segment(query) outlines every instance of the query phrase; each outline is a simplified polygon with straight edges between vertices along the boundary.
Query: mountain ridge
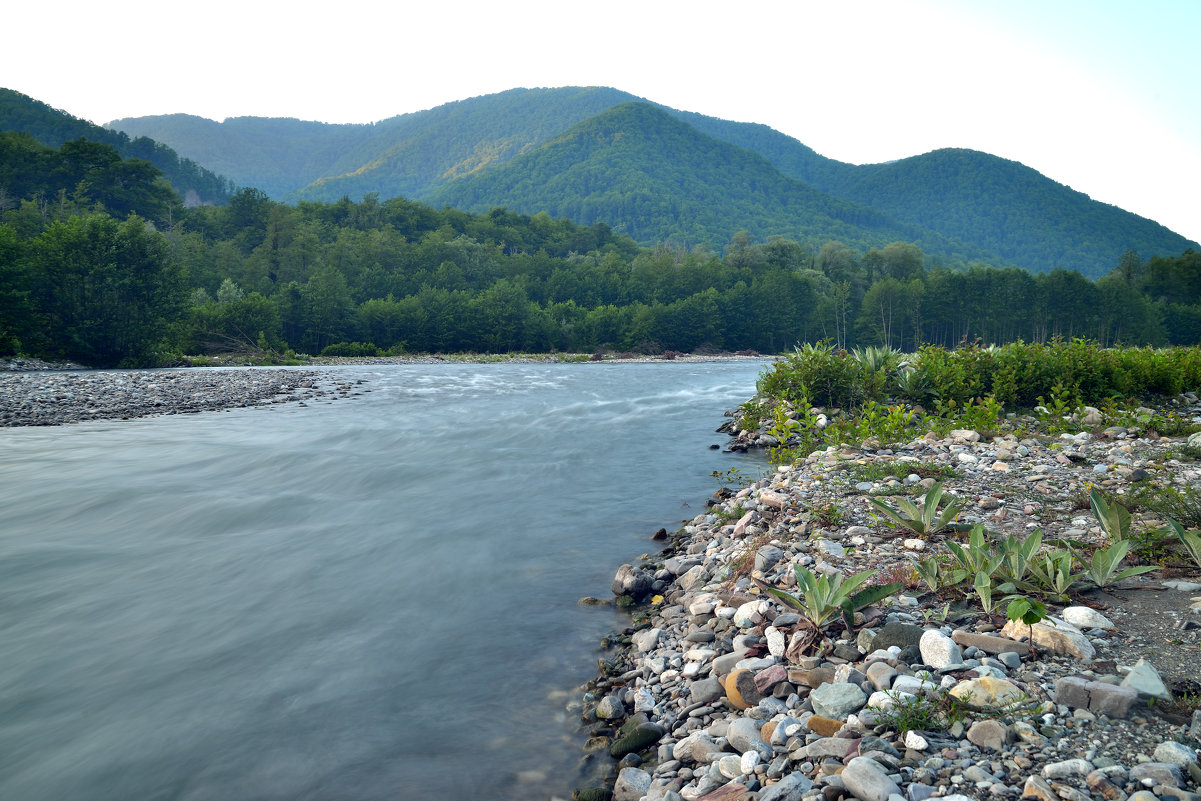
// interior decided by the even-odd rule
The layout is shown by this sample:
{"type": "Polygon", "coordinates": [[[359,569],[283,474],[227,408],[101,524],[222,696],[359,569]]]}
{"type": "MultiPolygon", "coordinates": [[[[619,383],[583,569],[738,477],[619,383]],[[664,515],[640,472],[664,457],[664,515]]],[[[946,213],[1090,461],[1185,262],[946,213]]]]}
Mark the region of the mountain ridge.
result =
{"type": "MultiPolygon", "coordinates": [[[[958,245],[929,250],[936,259],[962,266],[975,261],[1018,265],[1039,273],[1058,268],[1073,269],[1094,278],[1107,272],[1128,249],[1143,256],[1174,255],[1198,244],[1153,221],[1087,197],[1017,162],[965,149],[943,149],[877,165],[853,165],[826,158],[797,140],[759,123],[740,123],[669,108],[610,87],[563,87],[512,90],[458,101],[362,126],[330,126],[293,120],[279,131],[322,141],[296,147],[310,157],[303,169],[292,170],[290,183],[246,180],[253,175],[230,164],[226,171],[248,186],[269,183],[268,194],[289,202],[362,197],[373,192],[385,197],[399,195],[429,202],[471,196],[473,208],[510,207],[525,214],[565,207],[554,198],[526,193],[521,203],[500,193],[487,195],[482,188],[507,183],[490,175],[513,160],[545,147],[566,130],[621,103],[640,101],[660,108],[706,136],[755,152],[783,176],[839,200],[869,208],[898,224],[958,245]]],[[[645,214],[659,207],[669,216],[680,201],[654,186],[612,183],[609,190],[620,196],[649,191],[656,199],[633,206],[645,214]]],[[[240,122],[211,123],[209,138],[254,135],[261,144],[270,118],[237,118],[240,122]]],[[[662,216],[650,225],[623,216],[605,220],[619,230],[668,231],[672,220],[662,216]]],[[[699,232],[679,231],[674,238],[720,246],[729,240],[725,228],[699,232]]],[[[747,230],[760,239],[780,231],[779,220],[743,218],[747,230]]],[[[688,155],[664,152],[656,160],[669,186],[673,162],[690,160],[688,155]]],[[[783,234],[802,241],[826,235],[797,221],[783,234]]],[[[869,232],[852,231],[845,237],[861,250],[873,238],[869,232]]],[[[277,141],[271,146],[288,156],[289,141],[277,141]]],[[[139,120],[123,120],[132,131],[143,131],[139,120]]],[[[289,162],[282,156],[267,160],[281,166],[289,162]]],[[[166,142],[176,141],[165,131],[159,131],[166,142]]],[[[693,206],[703,194],[685,200],[693,206]]]]}

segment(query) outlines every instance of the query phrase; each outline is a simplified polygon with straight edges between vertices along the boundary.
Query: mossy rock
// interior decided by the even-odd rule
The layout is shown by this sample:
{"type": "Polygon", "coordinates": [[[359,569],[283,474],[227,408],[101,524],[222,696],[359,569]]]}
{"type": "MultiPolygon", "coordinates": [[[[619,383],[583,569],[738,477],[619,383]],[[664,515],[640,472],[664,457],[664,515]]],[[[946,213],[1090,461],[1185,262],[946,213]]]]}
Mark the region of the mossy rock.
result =
{"type": "Polygon", "coordinates": [[[610,746],[609,753],[614,759],[620,759],[628,754],[637,752],[659,741],[661,734],[652,729],[636,729],[617,740],[610,746]]]}
{"type": "Polygon", "coordinates": [[[573,801],[611,801],[613,794],[611,789],[600,787],[593,787],[591,788],[578,788],[573,791],[572,795],[573,801]]]}

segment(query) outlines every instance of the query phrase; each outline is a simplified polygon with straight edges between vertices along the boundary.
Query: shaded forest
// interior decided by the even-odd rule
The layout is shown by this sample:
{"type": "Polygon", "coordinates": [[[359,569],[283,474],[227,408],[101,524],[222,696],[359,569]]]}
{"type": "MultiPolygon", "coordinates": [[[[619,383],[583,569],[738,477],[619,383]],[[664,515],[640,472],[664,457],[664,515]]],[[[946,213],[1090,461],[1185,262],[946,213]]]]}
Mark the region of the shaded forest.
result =
{"type": "Polygon", "coordinates": [[[188,354],[269,350],[308,353],[571,351],[787,351],[799,342],[829,339],[841,347],[882,343],[911,351],[920,345],[1086,337],[1104,344],[1193,344],[1201,341],[1201,254],[1144,260],[1130,251],[1095,283],[1072,271],[1056,270],[1036,276],[1020,269],[976,266],[961,271],[931,264],[918,244],[901,241],[857,251],[837,241],[801,242],[778,236],[759,242],[744,231],[735,234],[720,254],[704,246],[644,248],[600,222],[585,226],[543,213],[531,216],[499,208],[481,215],[399,199],[281,204],[255,189],[240,189],[226,206],[184,207],[151,164],[122,158],[105,145],[77,140],[52,149],[15,133],[0,139],[0,351],[80,360],[90,364],[165,364],[188,354]]]}

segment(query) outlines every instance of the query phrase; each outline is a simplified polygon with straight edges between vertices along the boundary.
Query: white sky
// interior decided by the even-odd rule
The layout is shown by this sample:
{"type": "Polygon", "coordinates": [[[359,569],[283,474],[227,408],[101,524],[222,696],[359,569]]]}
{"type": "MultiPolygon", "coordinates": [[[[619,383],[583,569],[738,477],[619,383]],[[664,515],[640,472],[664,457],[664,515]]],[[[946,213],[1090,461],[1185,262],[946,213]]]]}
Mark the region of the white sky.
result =
{"type": "Polygon", "coordinates": [[[1201,241],[1201,74],[1195,58],[1201,3],[1197,0],[792,0],[788,2],[648,0],[596,2],[423,2],[348,0],[327,4],[267,1],[69,0],[55,4],[8,3],[1,22],[0,84],[99,124],[122,117],[181,112],[217,119],[244,115],[293,117],[331,122],[368,122],[519,86],[609,85],[672,107],[737,121],[764,122],[830,157],[853,163],[881,162],[953,145],[1014,159],[1097,199],[1153,219],[1194,240],[1201,241]]]}

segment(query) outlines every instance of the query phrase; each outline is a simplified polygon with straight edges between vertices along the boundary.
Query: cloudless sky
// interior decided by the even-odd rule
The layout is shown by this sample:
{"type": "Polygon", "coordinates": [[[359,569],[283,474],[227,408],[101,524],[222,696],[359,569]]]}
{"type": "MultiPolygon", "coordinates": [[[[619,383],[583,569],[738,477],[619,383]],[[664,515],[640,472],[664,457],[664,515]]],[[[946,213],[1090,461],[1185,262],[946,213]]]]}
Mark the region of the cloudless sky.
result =
{"type": "Polygon", "coordinates": [[[887,0],[756,2],[651,0],[602,2],[375,2],[348,0],[326,4],[249,0],[85,2],[71,0],[49,5],[9,3],[1,19],[0,84],[98,124],[125,117],[181,112],[217,119],[245,115],[363,123],[516,87],[608,85],[666,105],[721,118],[768,124],[829,157],[856,164],[893,160],[943,147],[973,148],[1018,161],[1095,198],[1152,219],[1201,242],[1201,71],[1195,59],[1196,35],[1201,29],[1201,0],[887,0]]]}

